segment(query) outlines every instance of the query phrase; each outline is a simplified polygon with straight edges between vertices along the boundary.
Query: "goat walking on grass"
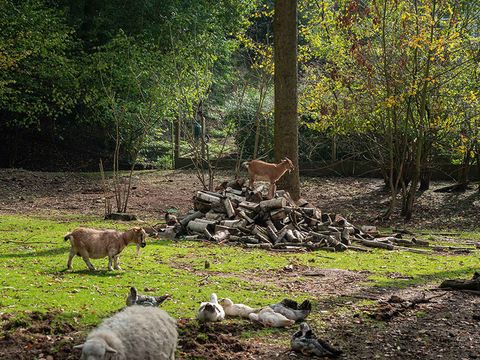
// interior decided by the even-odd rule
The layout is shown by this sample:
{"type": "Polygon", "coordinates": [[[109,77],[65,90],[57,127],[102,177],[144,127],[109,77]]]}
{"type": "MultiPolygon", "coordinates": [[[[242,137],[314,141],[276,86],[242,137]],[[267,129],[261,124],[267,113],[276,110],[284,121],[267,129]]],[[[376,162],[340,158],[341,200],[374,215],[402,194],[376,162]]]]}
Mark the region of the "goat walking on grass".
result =
{"type": "Polygon", "coordinates": [[[264,179],[270,181],[269,192],[269,197],[273,199],[276,189],[276,182],[283,176],[286,171],[290,172],[294,170],[294,166],[291,160],[286,157],[279,163],[277,164],[268,163],[260,160],[251,160],[242,164],[247,168],[249,176],[249,186],[253,189],[254,182],[258,179],[264,179]]]}
{"type": "Polygon", "coordinates": [[[137,248],[137,254],[141,246],[145,248],[146,244],[145,239],[147,235],[145,231],[140,227],[136,227],[124,232],[113,230],[99,230],[87,228],[77,228],[63,238],[65,241],[69,240],[71,245],[67,266],[68,270],[72,268],[72,260],[75,255],[81,256],[90,270],[95,270],[89,259],[97,259],[107,257],[109,258],[108,269],[113,271],[112,264],[113,261],[115,270],[120,270],[119,261],[119,256],[122,250],[130,243],[135,243],[137,248]]]}

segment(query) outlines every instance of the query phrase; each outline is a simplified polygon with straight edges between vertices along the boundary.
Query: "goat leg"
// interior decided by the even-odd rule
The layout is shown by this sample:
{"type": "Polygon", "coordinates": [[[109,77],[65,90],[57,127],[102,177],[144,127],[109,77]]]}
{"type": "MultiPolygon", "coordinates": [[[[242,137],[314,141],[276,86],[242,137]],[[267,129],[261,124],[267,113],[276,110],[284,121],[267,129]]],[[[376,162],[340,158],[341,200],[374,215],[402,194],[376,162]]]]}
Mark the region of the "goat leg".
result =
{"type": "Polygon", "coordinates": [[[270,183],[269,190],[269,198],[272,199],[274,198],[274,195],[276,191],[276,183],[274,182],[272,183],[270,183]]]}
{"type": "Polygon", "coordinates": [[[252,175],[250,176],[249,177],[249,187],[253,189],[254,185],[255,177],[256,176],[252,175]]]}
{"type": "Polygon", "coordinates": [[[112,265],[114,258],[113,256],[109,256],[108,259],[109,259],[108,262],[108,269],[109,271],[113,271],[112,265]]]}
{"type": "Polygon", "coordinates": [[[74,250],[73,251],[73,247],[70,251],[69,256],[67,263],[67,267],[68,269],[72,269],[72,262],[73,258],[76,254],[74,250]]]}
{"type": "Polygon", "coordinates": [[[113,258],[114,260],[114,269],[117,270],[121,270],[119,258],[119,255],[117,255],[113,258]]]}
{"type": "Polygon", "coordinates": [[[82,256],[82,257],[86,264],[89,269],[93,271],[95,270],[95,268],[91,263],[88,257],[86,256],[82,256]]]}

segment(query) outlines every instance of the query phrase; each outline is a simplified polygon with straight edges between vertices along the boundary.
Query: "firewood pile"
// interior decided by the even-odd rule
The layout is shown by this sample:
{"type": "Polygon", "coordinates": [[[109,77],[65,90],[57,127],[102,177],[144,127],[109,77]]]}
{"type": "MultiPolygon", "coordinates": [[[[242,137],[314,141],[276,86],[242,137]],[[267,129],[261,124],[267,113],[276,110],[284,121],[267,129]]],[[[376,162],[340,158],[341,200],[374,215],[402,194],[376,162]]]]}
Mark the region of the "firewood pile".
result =
{"type": "Polygon", "coordinates": [[[403,238],[404,234],[400,233],[382,237],[374,226],[356,227],[341,215],[325,213],[302,199],[294,203],[288,192],[282,190],[276,191],[274,198],[269,199],[265,196],[268,188],[262,185],[252,190],[247,188],[244,179],[238,179],[233,181],[225,182],[214,191],[198,191],[193,200],[194,210],[181,219],[175,227],[175,236],[190,240],[203,240],[255,248],[275,249],[279,251],[308,250],[344,251],[348,249],[359,251],[370,251],[369,247],[391,250],[399,249],[421,253],[430,252],[417,247],[428,247],[430,243],[413,238],[409,240],[403,238]]]}

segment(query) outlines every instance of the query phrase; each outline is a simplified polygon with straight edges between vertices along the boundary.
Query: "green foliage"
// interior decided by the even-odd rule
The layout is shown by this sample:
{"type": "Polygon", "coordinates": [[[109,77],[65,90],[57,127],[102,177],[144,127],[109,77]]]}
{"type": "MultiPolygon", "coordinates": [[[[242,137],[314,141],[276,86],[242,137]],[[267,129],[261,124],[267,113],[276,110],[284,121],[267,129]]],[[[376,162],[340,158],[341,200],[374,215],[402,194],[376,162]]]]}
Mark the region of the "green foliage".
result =
{"type": "Polygon", "coordinates": [[[75,46],[75,42],[72,29],[67,26],[61,11],[49,8],[42,0],[31,0],[16,2],[2,0],[0,4],[0,75],[0,108],[8,125],[16,127],[23,127],[36,126],[45,118],[56,120],[61,117],[71,114],[79,98],[79,84],[78,80],[79,68],[78,64],[72,61],[71,54],[75,46]]]}

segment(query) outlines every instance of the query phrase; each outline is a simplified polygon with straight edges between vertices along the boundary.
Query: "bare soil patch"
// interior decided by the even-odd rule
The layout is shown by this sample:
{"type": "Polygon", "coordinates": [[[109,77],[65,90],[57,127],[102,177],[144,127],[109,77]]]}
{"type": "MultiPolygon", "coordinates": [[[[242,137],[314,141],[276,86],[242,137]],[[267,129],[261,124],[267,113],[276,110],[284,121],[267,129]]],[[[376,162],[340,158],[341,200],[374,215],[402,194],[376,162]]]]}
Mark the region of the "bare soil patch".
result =
{"type": "Polygon", "coordinates": [[[80,343],[82,336],[69,322],[58,322],[55,319],[59,312],[50,312],[45,314],[37,312],[26,313],[24,318],[18,318],[14,317],[10,314],[5,314],[1,315],[0,320],[3,332],[0,338],[0,359],[18,359],[22,360],[39,359],[45,360],[64,359],[77,359],[79,356],[78,351],[73,350],[73,346],[80,343]]]}
{"type": "MultiPolygon", "coordinates": [[[[0,213],[51,215],[79,214],[103,217],[103,194],[99,174],[33,172],[15,169],[0,169],[0,213]]],[[[381,179],[361,178],[302,178],[302,196],[325,212],[340,213],[352,222],[358,224],[375,224],[375,219],[388,205],[388,194],[381,179]]],[[[137,172],[134,176],[129,211],[143,219],[152,220],[161,219],[164,210],[175,206],[182,215],[192,208],[192,198],[196,191],[202,187],[194,172],[190,170],[177,170],[175,171],[155,171],[137,172]]],[[[409,223],[409,227],[445,229],[457,228],[460,224],[464,230],[478,228],[478,213],[480,209],[480,193],[473,188],[463,193],[434,193],[433,189],[447,185],[447,182],[433,182],[430,190],[417,194],[418,198],[413,221],[409,223]]],[[[233,174],[223,171],[218,174],[216,183],[232,178],[233,174]]],[[[404,226],[402,218],[395,217],[389,222],[380,225],[404,226]]]]}

